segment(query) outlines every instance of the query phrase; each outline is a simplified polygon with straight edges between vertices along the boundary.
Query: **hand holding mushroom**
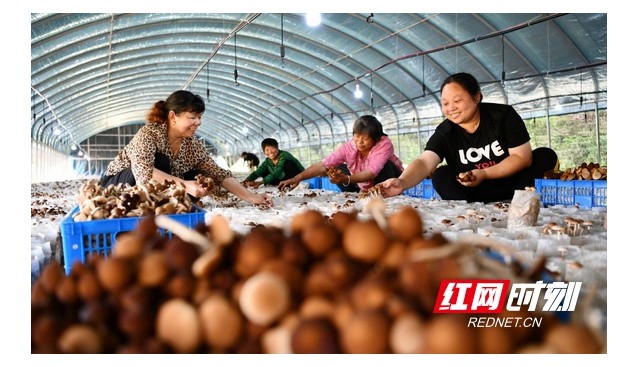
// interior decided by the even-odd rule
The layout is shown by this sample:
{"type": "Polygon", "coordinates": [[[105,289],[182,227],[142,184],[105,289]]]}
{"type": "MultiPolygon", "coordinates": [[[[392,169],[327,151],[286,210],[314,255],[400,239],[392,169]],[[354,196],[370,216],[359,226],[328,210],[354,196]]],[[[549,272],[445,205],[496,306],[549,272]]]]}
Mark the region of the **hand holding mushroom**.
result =
{"type": "Polygon", "coordinates": [[[473,170],[459,173],[456,178],[458,182],[464,186],[469,187],[473,187],[477,186],[485,179],[486,175],[484,170],[478,169],[473,170]]]}
{"type": "Polygon", "coordinates": [[[379,187],[383,197],[391,197],[396,196],[401,194],[405,189],[404,181],[400,178],[391,178],[376,185],[376,187],[379,187]]]}
{"type": "Polygon", "coordinates": [[[347,175],[341,170],[336,167],[328,167],[327,170],[327,175],[331,183],[336,184],[347,184],[349,180],[347,175]]]}
{"type": "Polygon", "coordinates": [[[292,178],[287,180],[281,181],[278,185],[278,189],[281,190],[285,190],[283,189],[288,188],[291,190],[295,188],[299,185],[300,180],[296,176],[292,178]]]}

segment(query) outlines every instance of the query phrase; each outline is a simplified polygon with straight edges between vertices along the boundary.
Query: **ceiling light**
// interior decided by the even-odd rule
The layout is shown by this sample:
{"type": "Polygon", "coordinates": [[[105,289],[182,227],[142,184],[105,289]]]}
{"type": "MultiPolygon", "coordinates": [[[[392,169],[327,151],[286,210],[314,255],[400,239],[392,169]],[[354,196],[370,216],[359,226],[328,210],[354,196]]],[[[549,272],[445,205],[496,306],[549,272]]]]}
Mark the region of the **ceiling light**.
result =
{"type": "Polygon", "coordinates": [[[311,27],[315,27],[321,24],[321,13],[307,13],[305,17],[306,19],[306,24],[311,27]]]}
{"type": "Polygon", "coordinates": [[[363,92],[361,90],[359,82],[357,81],[354,93],[355,98],[359,99],[363,97],[363,92]]]}

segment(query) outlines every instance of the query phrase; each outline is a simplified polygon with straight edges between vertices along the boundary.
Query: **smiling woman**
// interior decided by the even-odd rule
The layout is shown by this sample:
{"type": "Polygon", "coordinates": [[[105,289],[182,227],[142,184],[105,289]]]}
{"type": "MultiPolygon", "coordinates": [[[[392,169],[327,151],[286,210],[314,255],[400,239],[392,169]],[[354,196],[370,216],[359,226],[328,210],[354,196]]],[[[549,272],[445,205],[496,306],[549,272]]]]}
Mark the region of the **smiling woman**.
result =
{"type": "Polygon", "coordinates": [[[161,182],[168,180],[183,184],[189,194],[196,199],[210,193],[221,194],[221,187],[256,205],[268,202],[268,196],[252,193],[245,188],[233,177],[231,172],[218,166],[208,154],[204,146],[194,135],[201,124],[203,114],[205,110],[205,104],[201,97],[185,90],[178,90],[170,95],[167,99],[156,102],[147,115],[147,124],[140,129],[128,144],[107,167],[106,175],[100,181],[101,186],[106,187],[112,184],[145,184],[152,179],[161,182]],[[211,192],[200,185],[196,179],[199,174],[212,179],[214,186],[211,192]]]}
{"type": "Polygon", "coordinates": [[[350,192],[358,192],[362,190],[367,190],[384,180],[399,176],[403,170],[402,160],[395,154],[393,143],[383,131],[383,126],[374,115],[365,115],[356,119],[353,126],[353,138],[343,144],[336,150],[321,161],[314,164],[295,176],[279,183],[279,188],[296,187],[300,181],[319,176],[328,176],[331,183],[337,185],[341,191],[350,192]]]}
{"type": "Polygon", "coordinates": [[[534,186],[534,180],[543,177],[544,173],[558,169],[558,157],[550,147],[538,147],[532,151],[529,134],[521,117],[511,105],[482,102],[483,96],[477,79],[471,74],[463,72],[451,75],[444,80],[441,86],[442,111],[446,119],[437,126],[434,133],[427,142],[424,152],[410,164],[398,179],[391,179],[381,184],[385,196],[393,196],[399,194],[404,190],[413,187],[424,179],[431,176],[434,189],[446,200],[465,200],[469,202],[493,202],[511,200],[515,190],[534,186]]]}

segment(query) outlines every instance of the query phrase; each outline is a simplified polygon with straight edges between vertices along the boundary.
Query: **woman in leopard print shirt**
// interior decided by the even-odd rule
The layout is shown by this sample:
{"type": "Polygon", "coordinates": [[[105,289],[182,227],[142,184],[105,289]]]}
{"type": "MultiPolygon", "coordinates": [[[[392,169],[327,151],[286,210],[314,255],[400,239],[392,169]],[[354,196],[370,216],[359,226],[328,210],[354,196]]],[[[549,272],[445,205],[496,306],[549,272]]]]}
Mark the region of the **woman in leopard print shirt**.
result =
{"type": "Polygon", "coordinates": [[[195,175],[201,174],[212,179],[217,187],[217,193],[220,187],[253,204],[263,204],[270,201],[267,195],[262,195],[250,192],[233,177],[231,172],[218,166],[206,151],[203,145],[195,136],[196,129],[201,125],[205,104],[202,98],[186,90],[180,90],[171,94],[166,101],[161,100],[155,103],[147,116],[147,124],[138,131],[129,143],[108,166],[105,175],[100,182],[101,186],[106,187],[111,184],[127,183],[131,185],[148,182],[151,178],[161,182],[169,180],[184,184],[188,193],[197,198],[207,195],[207,190],[196,182],[195,175]]]}

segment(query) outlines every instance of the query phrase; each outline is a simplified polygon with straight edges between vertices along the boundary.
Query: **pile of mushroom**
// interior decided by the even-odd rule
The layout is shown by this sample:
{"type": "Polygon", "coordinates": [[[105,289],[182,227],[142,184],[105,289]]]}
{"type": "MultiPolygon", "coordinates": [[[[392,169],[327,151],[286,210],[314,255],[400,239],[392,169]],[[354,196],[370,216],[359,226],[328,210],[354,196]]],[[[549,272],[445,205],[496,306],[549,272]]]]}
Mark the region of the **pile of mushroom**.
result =
{"type": "Polygon", "coordinates": [[[177,184],[173,181],[166,181],[162,183],[152,179],[146,184],[139,184],[132,186],[127,184],[111,185],[103,189],[94,178],[83,184],[78,197],[79,205],[79,210],[73,217],[74,221],[84,221],[128,217],[139,217],[151,214],[159,215],[164,214],[176,214],[187,213],[192,210],[192,203],[190,198],[187,194],[183,184],[177,184]]]}
{"type": "Polygon", "coordinates": [[[564,171],[555,171],[551,170],[544,173],[544,178],[549,179],[559,179],[564,181],[579,180],[607,180],[607,167],[593,162],[587,163],[583,162],[578,167],[572,168],[568,168],[564,171]]]}
{"type": "MultiPolygon", "coordinates": [[[[225,218],[218,216],[192,230],[178,227],[164,216],[145,216],[135,231],[120,235],[110,257],[95,256],[84,263],[75,263],[68,277],[58,263],[49,264],[32,288],[31,297],[32,330],[31,353],[535,353],[604,353],[604,340],[574,317],[567,323],[560,321],[552,313],[542,312],[542,326],[535,328],[469,327],[467,314],[432,314],[439,286],[443,279],[506,279],[529,282],[537,281],[538,268],[526,269],[519,263],[504,264],[480,255],[486,244],[450,243],[440,234],[425,235],[420,216],[414,208],[407,206],[387,216],[383,225],[355,212],[337,212],[327,219],[319,211],[309,210],[295,215],[286,229],[257,225],[244,236],[233,232],[225,218]],[[175,234],[171,237],[159,236],[158,226],[169,229],[175,234]]],[[[506,312],[502,316],[530,317],[530,311],[506,312]]],[[[368,210],[381,213],[383,206],[368,210]]]]}

